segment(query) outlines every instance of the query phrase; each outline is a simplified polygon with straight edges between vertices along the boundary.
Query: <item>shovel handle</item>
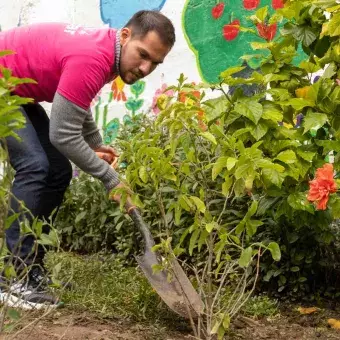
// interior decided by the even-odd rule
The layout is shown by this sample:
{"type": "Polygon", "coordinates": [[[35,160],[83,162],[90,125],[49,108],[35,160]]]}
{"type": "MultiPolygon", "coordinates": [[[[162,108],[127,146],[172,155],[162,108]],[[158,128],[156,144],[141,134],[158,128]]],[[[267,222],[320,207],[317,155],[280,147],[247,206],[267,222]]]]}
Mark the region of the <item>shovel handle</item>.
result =
{"type": "Polygon", "coordinates": [[[147,225],[142,218],[141,214],[140,213],[137,209],[133,209],[130,214],[131,217],[135,225],[140,231],[143,237],[145,244],[145,248],[151,250],[151,249],[155,244],[153,237],[147,225]]]}

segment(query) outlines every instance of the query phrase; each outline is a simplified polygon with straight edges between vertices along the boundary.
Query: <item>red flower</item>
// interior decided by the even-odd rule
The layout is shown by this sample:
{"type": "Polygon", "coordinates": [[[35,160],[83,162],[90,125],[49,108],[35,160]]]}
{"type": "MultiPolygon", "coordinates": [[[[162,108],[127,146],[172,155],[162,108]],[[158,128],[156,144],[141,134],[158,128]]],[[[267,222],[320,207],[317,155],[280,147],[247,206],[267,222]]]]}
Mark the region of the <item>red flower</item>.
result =
{"type": "Polygon", "coordinates": [[[330,193],[335,193],[337,189],[335,181],[333,177],[333,164],[327,163],[321,168],[317,169],[316,176],[314,180],[310,181],[310,189],[307,198],[310,201],[316,203],[316,210],[326,210],[329,197],[330,193]]]}

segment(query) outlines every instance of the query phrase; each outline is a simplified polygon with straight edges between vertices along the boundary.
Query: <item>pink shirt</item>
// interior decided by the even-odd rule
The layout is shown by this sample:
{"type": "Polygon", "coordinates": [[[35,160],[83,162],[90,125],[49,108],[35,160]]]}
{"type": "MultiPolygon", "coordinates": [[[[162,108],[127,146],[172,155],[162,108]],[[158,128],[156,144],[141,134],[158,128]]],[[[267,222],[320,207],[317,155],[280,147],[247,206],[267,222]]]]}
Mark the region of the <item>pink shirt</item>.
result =
{"type": "Polygon", "coordinates": [[[0,64],[12,70],[14,76],[34,79],[39,84],[25,84],[18,87],[15,92],[19,96],[32,98],[37,102],[45,101],[52,102],[56,92],[77,105],[86,110],[90,107],[91,102],[102,87],[117,76],[114,68],[116,31],[110,28],[96,29],[58,23],[45,23],[20,27],[0,33],[0,50],[11,50],[17,53],[0,58],[0,64]]]}

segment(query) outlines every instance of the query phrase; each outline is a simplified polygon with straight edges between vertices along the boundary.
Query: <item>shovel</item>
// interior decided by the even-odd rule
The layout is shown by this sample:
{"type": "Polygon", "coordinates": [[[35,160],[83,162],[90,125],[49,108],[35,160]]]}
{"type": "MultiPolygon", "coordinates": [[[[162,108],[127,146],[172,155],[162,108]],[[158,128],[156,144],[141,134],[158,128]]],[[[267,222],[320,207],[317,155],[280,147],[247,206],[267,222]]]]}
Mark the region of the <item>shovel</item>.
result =
{"type": "MultiPolygon", "coordinates": [[[[185,318],[196,319],[203,311],[203,303],[200,297],[194,288],[178,262],[175,258],[171,259],[170,263],[172,278],[170,282],[168,281],[169,272],[164,270],[154,273],[153,268],[154,265],[161,265],[161,261],[157,258],[157,254],[151,250],[155,243],[148,227],[143,220],[138,210],[134,209],[129,213],[135,225],[141,233],[144,240],[144,253],[136,258],[137,262],[151,285],[165,303],[175,312],[185,318]]],[[[110,163],[112,160],[107,158],[108,156],[101,152],[97,152],[98,157],[110,163]]],[[[117,165],[117,158],[110,164],[114,169],[117,165]]]]}
{"type": "Polygon", "coordinates": [[[151,250],[155,243],[148,227],[142,218],[138,210],[134,209],[130,214],[131,217],[136,227],[138,228],[142,235],[144,240],[144,253],[136,258],[138,263],[144,274],[153,288],[167,305],[175,312],[185,318],[190,318],[195,319],[203,312],[203,302],[176,259],[174,258],[170,261],[172,278],[170,283],[168,279],[168,272],[164,270],[153,273],[153,265],[160,265],[161,261],[157,258],[157,254],[151,250]]]}

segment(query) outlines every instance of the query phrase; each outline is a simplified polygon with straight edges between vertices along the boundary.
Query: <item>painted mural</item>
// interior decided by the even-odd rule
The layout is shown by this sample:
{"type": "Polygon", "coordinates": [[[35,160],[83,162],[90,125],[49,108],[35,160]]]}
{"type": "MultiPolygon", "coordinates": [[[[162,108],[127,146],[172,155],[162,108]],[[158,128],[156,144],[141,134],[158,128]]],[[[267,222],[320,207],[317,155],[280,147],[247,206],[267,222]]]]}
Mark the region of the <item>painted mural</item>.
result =
{"type": "Polygon", "coordinates": [[[244,55],[253,55],[255,56],[247,61],[249,67],[255,69],[259,66],[260,58],[256,56],[250,45],[250,42],[257,41],[270,41],[276,37],[282,24],[275,24],[260,23],[255,26],[247,17],[255,13],[257,9],[267,6],[271,15],[278,9],[283,7],[283,0],[187,0],[183,13],[183,29],[190,47],[196,55],[197,65],[202,78],[206,81],[212,83],[216,83],[221,72],[230,67],[243,64],[240,58],[244,55]],[[257,34],[249,32],[240,31],[240,26],[246,28],[254,29],[257,34]]]}
{"type": "Polygon", "coordinates": [[[120,28],[124,26],[132,16],[136,12],[140,10],[156,10],[160,11],[165,4],[166,0],[100,0],[100,5],[101,17],[104,23],[109,24],[110,27],[116,28],[120,28]]]}

